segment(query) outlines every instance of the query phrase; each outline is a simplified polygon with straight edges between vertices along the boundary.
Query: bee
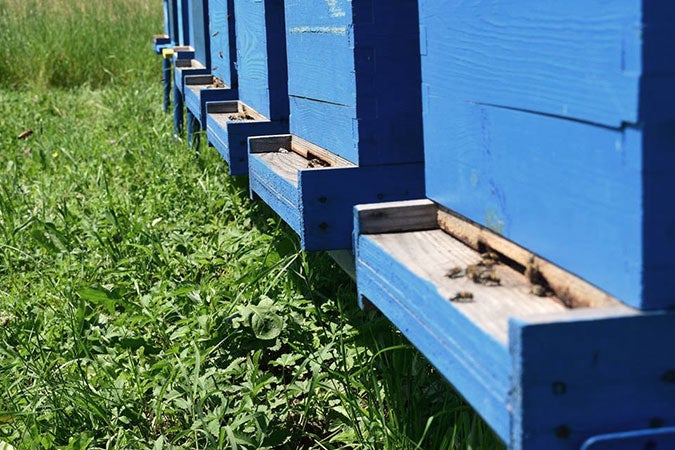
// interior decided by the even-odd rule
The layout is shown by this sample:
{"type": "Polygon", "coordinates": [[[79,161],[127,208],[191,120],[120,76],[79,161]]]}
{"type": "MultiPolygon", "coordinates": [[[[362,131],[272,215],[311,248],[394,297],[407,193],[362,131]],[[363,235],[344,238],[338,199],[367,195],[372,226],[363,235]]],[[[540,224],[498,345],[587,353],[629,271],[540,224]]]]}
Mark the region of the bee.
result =
{"type": "Polygon", "coordinates": [[[533,284],[530,290],[530,294],[540,297],[545,297],[549,295],[550,294],[550,290],[543,286],[539,284],[533,284]]]}
{"type": "Polygon", "coordinates": [[[501,280],[499,276],[498,276],[493,272],[487,272],[482,275],[481,280],[482,284],[484,284],[487,286],[496,286],[501,284],[501,280]]]}
{"type": "Polygon", "coordinates": [[[450,299],[451,302],[460,303],[471,303],[475,300],[473,300],[473,295],[471,292],[465,291],[462,291],[458,292],[452,297],[450,299]]]}
{"type": "Polygon", "coordinates": [[[481,263],[471,265],[467,266],[466,271],[467,277],[471,279],[474,283],[481,284],[488,286],[495,286],[501,284],[501,279],[496,275],[492,269],[481,262],[481,263]]]}
{"type": "Polygon", "coordinates": [[[454,279],[459,278],[463,276],[463,271],[461,267],[457,266],[455,266],[447,271],[445,274],[446,277],[454,279]]]}
{"type": "Polygon", "coordinates": [[[482,264],[486,266],[491,266],[497,264],[499,264],[500,260],[499,255],[496,253],[492,251],[487,251],[481,255],[482,260],[482,264]]]}

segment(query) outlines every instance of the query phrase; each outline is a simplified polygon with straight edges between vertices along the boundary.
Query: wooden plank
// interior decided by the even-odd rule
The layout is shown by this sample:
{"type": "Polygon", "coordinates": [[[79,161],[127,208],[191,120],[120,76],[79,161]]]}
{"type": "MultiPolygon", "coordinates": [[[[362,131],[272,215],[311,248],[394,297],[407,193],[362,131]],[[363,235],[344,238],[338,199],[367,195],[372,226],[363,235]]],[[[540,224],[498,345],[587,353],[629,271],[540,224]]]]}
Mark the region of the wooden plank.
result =
{"type": "Polygon", "coordinates": [[[176,0],[176,19],[178,40],[177,44],[181,46],[186,46],[190,45],[190,35],[189,12],[189,5],[188,0],[176,0]]]}
{"type": "Polygon", "coordinates": [[[249,179],[252,196],[254,193],[258,196],[278,214],[296,233],[301,234],[303,227],[298,195],[297,186],[287,179],[279,175],[260,158],[267,153],[258,153],[254,154],[249,154],[249,179]]]}
{"type": "Polygon", "coordinates": [[[514,386],[512,404],[514,418],[511,447],[515,449],[546,449],[557,450],[578,449],[591,437],[621,431],[672,424],[675,419],[675,389],[672,381],[675,365],[675,354],[669,346],[675,341],[675,315],[666,313],[622,314],[574,318],[570,316],[587,311],[575,310],[564,318],[557,316],[545,318],[512,320],[510,334],[510,351],[514,362],[513,377],[514,386]]]}
{"type": "MultiPolygon", "coordinates": [[[[248,174],[248,138],[288,132],[288,123],[283,121],[270,121],[254,110],[240,101],[206,103],[206,124],[207,136],[210,142],[228,162],[230,175],[243,175],[248,174]]],[[[215,90],[203,90],[202,96],[209,94],[215,90]]]]}
{"type": "Polygon", "coordinates": [[[514,261],[523,268],[523,273],[534,281],[545,282],[565,305],[572,307],[593,307],[612,306],[620,304],[620,301],[587,282],[486,228],[471,222],[446,210],[438,209],[438,226],[447,233],[475,249],[489,249],[499,253],[514,261]]]}
{"type": "Polygon", "coordinates": [[[277,174],[297,187],[298,183],[298,171],[307,168],[307,160],[301,156],[293,152],[282,153],[278,152],[273,152],[257,153],[258,157],[272,170],[277,174]]]}
{"type": "Polygon", "coordinates": [[[213,84],[215,80],[213,74],[202,74],[200,75],[190,75],[185,77],[185,82],[186,86],[202,85],[202,89],[213,84]]]}
{"type": "Polygon", "coordinates": [[[209,32],[211,64],[211,73],[225,84],[237,89],[238,85],[237,71],[235,66],[236,56],[235,19],[234,0],[208,0],[209,6],[209,32]]]}
{"type": "Polygon", "coordinates": [[[419,162],[423,160],[422,143],[421,94],[419,90],[409,88],[420,84],[418,15],[416,0],[389,2],[354,2],[347,0],[332,0],[328,2],[318,2],[314,0],[294,0],[286,2],[289,86],[292,132],[359,166],[419,162]]]}
{"type": "Polygon", "coordinates": [[[506,406],[510,388],[510,360],[504,344],[482,334],[479,328],[463,314],[429,282],[420,278],[407,269],[404,263],[392,257],[390,253],[372,240],[373,235],[357,235],[356,257],[357,285],[360,297],[369,300],[393,322],[401,331],[457,389],[503,440],[508,442],[510,431],[510,416],[506,406]]]}
{"type": "Polygon", "coordinates": [[[351,248],[354,223],[352,210],[356,204],[371,203],[379,203],[387,201],[416,199],[423,196],[423,164],[398,164],[392,165],[357,167],[330,167],[302,170],[299,175],[299,183],[302,209],[305,227],[302,243],[304,249],[315,251],[351,248]]]}
{"type": "Polygon", "coordinates": [[[275,136],[267,136],[251,139],[249,143],[249,148],[251,153],[257,153],[276,152],[280,148],[286,148],[291,145],[292,135],[277,135],[275,136]]]}
{"type": "Polygon", "coordinates": [[[427,165],[426,192],[429,198],[477,223],[490,228],[597,286],[633,306],[647,309],[668,308],[675,305],[675,299],[670,293],[675,286],[675,263],[671,256],[675,250],[675,235],[669,232],[675,224],[675,211],[662,207],[672,186],[671,174],[675,172],[675,154],[670,151],[675,141],[671,126],[666,124],[616,129],[507,109],[451,101],[441,102],[433,100],[427,107],[425,144],[427,165]]]}
{"type": "Polygon", "coordinates": [[[211,65],[210,44],[208,25],[208,5],[206,0],[189,0],[190,7],[189,12],[190,28],[190,42],[195,51],[195,59],[199,61],[203,66],[210,69],[211,65]]]}
{"type": "Polygon", "coordinates": [[[508,342],[508,317],[525,316],[565,311],[563,304],[556,297],[539,297],[531,293],[531,284],[525,276],[504,264],[498,264],[490,268],[499,281],[496,285],[476,283],[466,273],[467,268],[481,263],[482,259],[480,253],[447,235],[441,229],[400,233],[373,234],[369,235],[371,240],[382,247],[387,254],[404,264],[413,274],[435,286],[440,297],[444,298],[449,302],[461,292],[472,293],[472,298],[463,303],[462,299],[456,299],[455,308],[485,332],[504,344],[508,342]],[[456,268],[461,271],[456,275],[448,276],[449,272],[456,268]]]}
{"type": "Polygon", "coordinates": [[[437,216],[438,208],[435,203],[426,200],[414,200],[402,202],[390,202],[378,204],[356,205],[355,210],[356,226],[361,234],[375,234],[395,232],[419,231],[438,228],[438,221],[437,216]]]}
{"type": "Polygon", "coordinates": [[[268,118],[274,120],[288,120],[288,78],[286,63],[285,26],[283,4],[283,0],[243,0],[234,3],[236,20],[235,25],[237,60],[240,99],[268,118]]]}
{"type": "MultiPolygon", "coordinates": [[[[431,94],[438,98],[449,98],[448,93],[459,101],[503,106],[581,120],[618,128],[624,123],[638,123],[642,108],[640,78],[649,65],[640,55],[653,53],[652,48],[663,48],[665,42],[673,42],[673,31],[669,32],[665,40],[643,40],[642,30],[650,30],[657,18],[645,13],[649,7],[673,9],[668,0],[607,3],[601,0],[572,0],[563,4],[535,3],[510,0],[494,4],[488,0],[474,0],[462,2],[447,0],[420,0],[420,14],[426,37],[426,52],[423,58],[424,82],[431,86],[431,94]]],[[[672,120],[674,115],[661,112],[672,120]]],[[[663,60],[671,56],[659,55],[663,60]]]]}
{"type": "Polygon", "coordinates": [[[293,134],[313,143],[353,163],[358,164],[359,151],[354,118],[356,117],[356,109],[353,107],[323,102],[303,97],[290,96],[289,100],[292,113],[290,117],[290,128],[293,134]]]}

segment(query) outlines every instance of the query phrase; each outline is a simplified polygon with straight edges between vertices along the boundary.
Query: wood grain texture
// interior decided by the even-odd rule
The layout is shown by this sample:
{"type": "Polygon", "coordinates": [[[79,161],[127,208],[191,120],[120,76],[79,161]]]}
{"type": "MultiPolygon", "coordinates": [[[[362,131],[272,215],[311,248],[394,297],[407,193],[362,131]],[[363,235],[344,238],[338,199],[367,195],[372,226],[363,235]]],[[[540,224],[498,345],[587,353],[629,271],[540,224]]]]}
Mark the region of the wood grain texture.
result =
{"type": "Polygon", "coordinates": [[[356,229],[356,269],[359,297],[363,297],[370,301],[396,325],[401,331],[453,385],[503,440],[508,442],[510,430],[510,418],[506,405],[508,400],[510,364],[508,353],[503,343],[485,334],[446,298],[441,295],[433,284],[413,274],[402,262],[392,257],[387,250],[373,241],[373,235],[360,235],[356,229]]]}
{"type": "Polygon", "coordinates": [[[437,227],[478,251],[482,247],[490,249],[507,257],[521,266],[527,271],[535,271],[558,296],[567,305],[573,307],[593,307],[616,306],[621,302],[596,287],[512,242],[490,230],[440,208],[437,217],[437,227]]]}
{"type": "Polygon", "coordinates": [[[675,233],[675,212],[663,205],[670,203],[666,193],[673,190],[672,175],[675,171],[675,129],[672,102],[675,95],[674,64],[667,50],[675,40],[675,6],[665,0],[618,2],[575,0],[567,3],[473,0],[420,0],[427,197],[497,232],[596,285],[633,306],[646,309],[675,308],[675,233]]]}
{"type": "Polygon", "coordinates": [[[251,189],[272,207],[300,235],[302,248],[309,251],[350,249],[353,225],[351,211],[356,203],[380,202],[392,199],[404,199],[419,198],[422,194],[422,164],[359,167],[297,136],[273,136],[249,139],[249,167],[255,162],[257,173],[250,172],[251,189]],[[312,160],[317,156],[333,165],[326,167],[313,167],[312,160]]]}
{"type": "MultiPolygon", "coordinates": [[[[655,80],[651,79],[652,64],[663,65],[659,60],[673,59],[660,49],[674,42],[672,3],[667,0],[619,2],[576,0],[560,3],[511,0],[495,3],[489,0],[473,0],[460,2],[452,0],[420,0],[420,14],[425,38],[424,80],[432,89],[431,95],[441,98],[454,98],[458,101],[496,105],[581,120],[618,128],[624,123],[638,124],[642,116],[673,120],[672,110],[655,111],[647,104],[654,99],[645,98],[645,87],[655,80]],[[650,30],[659,22],[660,31],[651,39],[644,39],[643,30],[650,30]],[[650,8],[660,10],[660,14],[648,13],[650,8]]],[[[673,71],[668,71],[672,82],[673,71]]]]}
{"type": "Polygon", "coordinates": [[[251,137],[282,133],[288,133],[288,123],[283,121],[271,121],[249,106],[239,101],[216,101],[206,103],[206,124],[207,138],[210,144],[218,150],[228,164],[229,174],[234,175],[248,175],[247,139],[251,137]],[[246,120],[233,120],[231,116],[244,113],[254,119],[246,120]]]}
{"type": "Polygon", "coordinates": [[[463,270],[482,261],[480,254],[457,240],[450,237],[440,229],[412,232],[369,235],[372,242],[382,247],[385,252],[395,259],[404,263],[407,269],[415,275],[436,287],[439,296],[449,302],[459,292],[470,292],[473,296],[472,301],[465,303],[457,303],[454,307],[482,330],[504,344],[508,342],[508,317],[525,316],[565,311],[565,307],[553,297],[539,297],[530,293],[531,286],[528,280],[520,273],[505,265],[500,264],[492,267],[501,282],[496,286],[490,286],[477,283],[465,276],[453,278],[447,276],[448,271],[457,266],[463,270]]]}
{"type": "Polygon", "coordinates": [[[353,2],[346,0],[317,1],[313,0],[287,0],[286,4],[289,86],[292,132],[360,166],[419,162],[423,160],[421,122],[421,93],[413,86],[420,86],[419,45],[416,1],[408,0],[393,2],[353,2]]]}
{"type": "Polygon", "coordinates": [[[238,87],[238,79],[235,65],[236,61],[235,13],[234,8],[234,0],[208,0],[209,12],[209,30],[211,69],[211,73],[225,84],[235,89],[238,87]]]}
{"type": "Polygon", "coordinates": [[[285,28],[283,0],[242,0],[235,2],[235,16],[237,63],[240,99],[254,108],[266,117],[273,120],[288,120],[288,78],[286,60],[285,28]]]}
{"type": "MultiPolygon", "coordinates": [[[[479,285],[464,277],[447,276],[449,267],[465,267],[483,259],[477,251],[440,230],[430,230],[395,233],[363,234],[358,226],[368,227],[368,216],[376,213],[377,205],[355,207],[356,218],[355,247],[358,294],[377,306],[415,344],[514,450],[576,450],[586,443],[586,450],[605,450],[608,439],[616,439],[617,433],[673,423],[675,419],[675,354],[668,349],[675,336],[675,314],[666,312],[644,313],[620,304],[607,307],[567,309],[552,298],[536,297],[529,293],[529,279],[504,263],[494,267],[500,278],[500,286],[479,285]],[[460,290],[474,294],[469,300],[451,301],[460,290]]],[[[420,201],[384,204],[383,209],[393,216],[398,209],[403,218],[406,204],[414,211],[429,205],[420,201]]],[[[615,448],[635,448],[636,443],[645,441],[646,433],[639,434],[627,441],[634,445],[615,448]]],[[[664,433],[654,441],[670,443],[671,435],[664,433]]],[[[396,220],[392,220],[393,227],[398,228],[396,220]]]]}
{"type": "Polygon", "coordinates": [[[355,206],[354,212],[356,224],[354,229],[358,229],[360,234],[375,234],[408,231],[418,231],[438,228],[438,207],[432,201],[425,200],[416,200],[360,205],[355,206]]]}
{"type": "Polygon", "coordinates": [[[672,124],[656,124],[616,129],[507,109],[431,98],[425,118],[426,178],[427,197],[482,225],[486,226],[596,285],[631,305],[645,309],[667,308],[675,305],[675,297],[671,293],[675,287],[675,235],[669,231],[675,228],[675,211],[662,206],[668,203],[667,192],[672,191],[672,175],[675,171],[675,133],[672,124]]]}
{"type": "Polygon", "coordinates": [[[249,153],[249,180],[252,196],[254,192],[258,196],[268,205],[297,233],[301,233],[302,225],[301,210],[300,210],[297,186],[286,178],[274,172],[273,168],[267,164],[261,159],[261,155],[267,155],[267,153],[249,153]]]}

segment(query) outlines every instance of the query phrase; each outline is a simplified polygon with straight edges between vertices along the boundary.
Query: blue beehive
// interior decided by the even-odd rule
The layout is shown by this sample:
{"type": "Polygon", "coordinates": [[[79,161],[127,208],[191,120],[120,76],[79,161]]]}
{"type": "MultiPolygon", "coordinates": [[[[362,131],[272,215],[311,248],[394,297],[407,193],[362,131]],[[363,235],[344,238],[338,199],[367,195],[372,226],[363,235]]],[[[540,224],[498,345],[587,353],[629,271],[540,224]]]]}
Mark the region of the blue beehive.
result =
{"type": "Polygon", "coordinates": [[[421,4],[423,55],[427,197],[517,242],[638,308],[675,307],[675,232],[675,211],[666,206],[675,168],[675,102],[674,61],[670,49],[675,43],[675,3],[667,1],[634,2],[574,1],[555,5],[550,2],[422,0],[421,4]]]}
{"type": "Polygon", "coordinates": [[[301,237],[303,248],[309,250],[349,249],[351,230],[350,207],[359,202],[421,197],[423,192],[419,50],[416,1],[374,2],[287,0],[285,5],[290,109],[290,135],[251,139],[249,160],[251,189],[281,215],[301,237]]]}
{"type": "MultiPolygon", "coordinates": [[[[189,75],[207,75],[210,70],[210,43],[208,33],[208,5],[206,0],[187,0],[186,8],[181,8],[179,24],[184,23],[179,28],[179,34],[186,25],[189,30],[189,48],[181,51],[175,51],[173,55],[174,71],[174,127],[177,134],[181,132],[183,125],[185,77],[189,75]],[[187,21],[184,20],[187,14],[187,21]]],[[[190,124],[191,129],[195,126],[190,124]]]]}
{"type": "Polygon", "coordinates": [[[188,45],[189,39],[188,30],[187,0],[163,0],[164,23],[165,33],[161,35],[155,35],[153,38],[153,48],[155,53],[163,55],[163,61],[162,75],[164,99],[163,105],[165,112],[169,110],[172,74],[172,67],[171,60],[173,49],[178,48],[183,48],[188,45]]]}
{"type": "Polygon", "coordinates": [[[211,66],[208,74],[196,75],[189,75],[185,77],[184,88],[185,105],[190,117],[194,116],[199,123],[202,130],[206,129],[206,102],[237,99],[237,72],[235,66],[236,53],[234,27],[235,19],[234,0],[208,0],[209,19],[206,36],[210,41],[209,45],[211,66]]]}
{"type": "Polygon", "coordinates": [[[285,34],[283,0],[242,0],[234,3],[236,45],[236,64],[239,81],[237,100],[208,102],[207,107],[206,126],[208,140],[221,154],[228,163],[230,173],[235,175],[248,174],[246,141],[248,137],[288,131],[288,102],[285,34]]]}
{"type": "Polygon", "coordinates": [[[477,410],[511,449],[594,450],[633,448],[670,448],[675,442],[675,428],[653,428],[675,424],[675,354],[671,349],[675,331],[674,296],[671,292],[675,214],[663,205],[675,168],[675,127],[673,109],[675,62],[667,55],[675,42],[675,3],[664,1],[605,2],[601,0],[557,2],[470,0],[420,0],[420,30],[427,200],[357,206],[354,245],[359,296],[377,306],[413,342],[477,410]]]}

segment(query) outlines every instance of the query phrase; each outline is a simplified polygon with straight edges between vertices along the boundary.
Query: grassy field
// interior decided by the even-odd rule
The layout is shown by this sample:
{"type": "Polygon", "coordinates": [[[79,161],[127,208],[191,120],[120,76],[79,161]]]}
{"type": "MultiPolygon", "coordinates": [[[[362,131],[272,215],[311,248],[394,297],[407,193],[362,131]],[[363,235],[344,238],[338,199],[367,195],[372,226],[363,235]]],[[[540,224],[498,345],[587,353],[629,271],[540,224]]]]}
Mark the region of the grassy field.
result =
{"type": "Polygon", "coordinates": [[[445,382],[384,318],[357,309],[354,285],[326,255],[300,253],[297,239],[269,209],[248,199],[247,180],[228,177],[224,163],[213,149],[203,146],[196,153],[172,138],[171,118],[161,112],[160,61],[150,50],[150,35],[161,30],[161,2],[145,0],[70,0],[38,1],[0,0],[0,211],[0,441],[16,448],[123,449],[135,448],[328,449],[495,449],[502,445],[445,382]]]}

